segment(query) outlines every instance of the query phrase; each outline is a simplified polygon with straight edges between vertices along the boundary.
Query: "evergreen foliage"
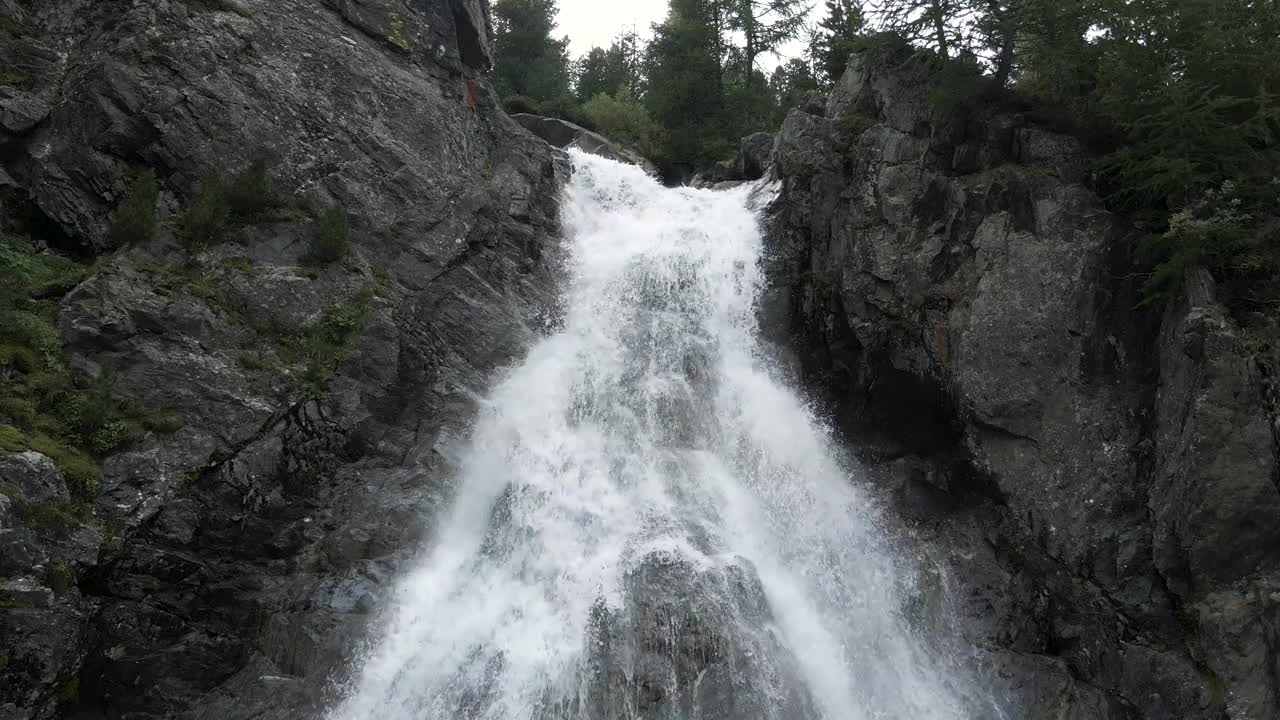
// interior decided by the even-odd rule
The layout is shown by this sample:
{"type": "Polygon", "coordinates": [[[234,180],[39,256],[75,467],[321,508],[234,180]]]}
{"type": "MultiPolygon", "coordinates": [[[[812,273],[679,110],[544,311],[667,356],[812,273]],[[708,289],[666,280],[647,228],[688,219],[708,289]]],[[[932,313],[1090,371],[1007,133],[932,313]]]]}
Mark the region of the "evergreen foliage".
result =
{"type": "Polygon", "coordinates": [[[113,246],[122,247],[131,243],[145,243],[153,238],[156,228],[156,206],[159,195],[158,181],[153,170],[148,169],[139,173],[130,184],[123,200],[115,212],[109,231],[110,240],[113,246]]]}
{"type": "Polygon", "coordinates": [[[826,0],[826,8],[825,15],[819,24],[819,34],[813,50],[819,73],[817,79],[825,86],[829,87],[839,80],[844,73],[850,55],[857,49],[859,37],[863,30],[864,20],[862,8],[857,0],[826,0]]]}
{"type": "Polygon", "coordinates": [[[653,27],[647,48],[630,32],[606,48],[595,48],[575,64],[571,96],[563,41],[553,39],[555,4],[552,0],[500,0],[495,7],[499,30],[499,81],[510,106],[521,105],[579,122],[641,149],[657,162],[669,180],[680,180],[729,156],[743,135],[772,128],[813,89],[829,89],[843,74],[853,53],[871,53],[884,60],[912,47],[930,50],[940,59],[931,99],[943,105],[975,109],[991,101],[1016,102],[1060,129],[1076,133],[1101,155],[1094,178],[1113,210],[1129,215],[1149,236],[1141,245],[1151,269],[1147,300],[1159,301],[1176,291],[1186,268],[1206,267],[1244,308],[1280,302],[1280,287],[1267,279],[1280,272],[1280,21],[1280,4],[1272,0],[823,0],[814,28],[803,27],[811,4],[803,0],[669,0],[668,16],[653,27]],[[800,37],[808,44],[807,56],[786,60],[766,77],[759,59],[800,37]],[[518,80],[537,73],[542,84],[518,80]]]}
{"type": "Polygon", "coordinates": [[[540,103],[570,95],[570,65],[567,51],[568,38],[554,39],[552,34],[556,27],[555,19],[558,12],[556,0],[497,0],[493,6],[495,37],[495,83],[502,98],[519,95],[528,97],[540,103]]]}
{"type": "Polygon", "coordinates": [[[340,207],[330,207],[323,211],[315,222],[306,259],[311,263],[323,265],[339,261],[347,255],[349,244],[349,225],[346,212],[340,207]]]}

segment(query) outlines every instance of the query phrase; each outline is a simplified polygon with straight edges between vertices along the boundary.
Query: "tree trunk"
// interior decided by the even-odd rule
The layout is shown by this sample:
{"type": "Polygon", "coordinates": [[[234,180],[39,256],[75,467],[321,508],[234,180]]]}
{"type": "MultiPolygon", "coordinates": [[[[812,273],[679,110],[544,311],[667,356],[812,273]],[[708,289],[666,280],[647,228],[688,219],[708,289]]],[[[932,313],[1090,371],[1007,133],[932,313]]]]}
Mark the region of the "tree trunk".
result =
{"type": "Polygon", "coordinates": [[[949,57],[948,44],[946,33],[944,8],[941,0],[932,0],[932,11],[935,37],[939,54],[944,58],[949,57]]]}

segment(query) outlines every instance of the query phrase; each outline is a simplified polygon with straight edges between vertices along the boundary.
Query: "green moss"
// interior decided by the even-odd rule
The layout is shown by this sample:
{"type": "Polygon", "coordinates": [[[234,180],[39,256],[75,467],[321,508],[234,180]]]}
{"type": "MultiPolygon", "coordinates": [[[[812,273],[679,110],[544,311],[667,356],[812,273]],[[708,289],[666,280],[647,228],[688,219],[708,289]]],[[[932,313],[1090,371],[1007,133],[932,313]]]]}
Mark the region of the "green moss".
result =
{"type": "Polygon", "coordinates": [[[35,423],[39,415],[34,403],[29,398],[14,396],[0,395],[0,416],[29,427],[35,423]]]}
{"type": "Polygon", "coordinates": [[[387,39],[394,45],[404,51],[408,52],[411,48],[410,44],[404,36],[404,22],[401,16],[397,13],[390,13],[389,18],[390,32],[387,39]]]}
{"type": "Polygon", "coordinates": [[[110,240],[115,247],[123,247],[131,243],[145,243],[153,238],[157,224],[156,217],[156,207],[159,195],[159,188],[155,173],[148,169],[139,173],[129,185],[124,199],[116,211],[109,232],[110,240]]]}
{"type": "Polygon", "coordinates": [[[306,260],[314,264],[329,264],[340,260],[347,254],[349,245],[349,226],[346,212],[340,207],[331,207],[322,212],[314,225],[306,260]]]}
{"type": "Polygon", "coordinates": [[[5,280],[2,297],[10,304],[18,301],[29,300],[36,296],[49,297],[63,293],[80,282],[87,271],[87,266],[55,254],[37,252],[27,240],[0,235],[0,274],[5,280]]]}
{"type": "Polygon", "coordinates": [[[37,433],[29,437],[28,444],[29,448],[50,458],[64,474],[73,498],[80,503],[91,503],[96,496],[98,480],[100,472],[97,462],[91,455],[64,442],[42,433],[37,433]]]}
{"type": "Polygon", "coordinates": [[[226,258],[221,261],[221,265],[225,268],[238,271],[244,273],[252,272],[254,267],[253,261],[249,257],[243,256],[234,256],[226,258]]]}
{"type": "Polygon", "coordinates": [[[19,452],[27,449],[26,438],[25,434],[17,428],[11,425],[0,425],[0,451],[9,452],[19,452]]]}

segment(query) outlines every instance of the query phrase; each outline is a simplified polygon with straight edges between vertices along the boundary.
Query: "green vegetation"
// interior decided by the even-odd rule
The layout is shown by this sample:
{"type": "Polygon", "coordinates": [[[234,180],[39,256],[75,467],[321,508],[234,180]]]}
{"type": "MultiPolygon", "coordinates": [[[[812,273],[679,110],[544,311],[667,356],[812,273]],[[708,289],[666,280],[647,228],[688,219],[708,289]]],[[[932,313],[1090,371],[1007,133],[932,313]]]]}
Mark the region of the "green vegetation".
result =
{"type": "Polygon", "coordinates": [[[278,203],[266,159],[259,157],[250,162],[241,172],[236,175],[226,187],[227,203],[231,219],[238,222],[250,222],[261,219],[265,214],[277,207],[278,203]]]}
{"type": "MultiPolygon", "coordinates": [[[[805,3],[798,0],[672,0],[669,18],[654,27],[654,41],[645,48],[634,31],[620,35],[608,48],[594,48],[575,64],[568,61],[564,41],[553,38],[557,8],[554,0],[500,0],[494,4],[498,86],[508,112],[528,112],[567,119],[639,149],[658,164],[669,178],[678,179],[731,154],[741,136],[773,127],[779,118],[779,92],[792,101],[800,94],[794,87],[778,87],[795,73],[772,80],[761,71],[761,59],[801,33],[805,3]]],[[[816,87],[808,63],[799,64],[805,69],[798,81],[816,87]]]]}
{"type": "Polygon", "coordinates": [[[397,47],[406,52],[410,50],[411,46],[409,42],[404,36],[404,22],[402,17],[397,13],[390,13],[389,18],[390,33],[387,40],[397,47]]]}
{"type": "Polygon", "coordinates": [[[211,175],[202,179],[198,185],[195,195],[186,210],[181,221],[182,235],[192,249],[201,249],[215,244],[221,241],[231,220],[231,210],[225,183],[220,176],[211,175]]]}
{"type": "MultiPolygon", "coordinates": [[[[319,396],[323,393],[356,339],[364,329],[373,295],[373,290],[364,289],[348,301],[327,308],[316,321],[305,327],[301,333],[284,341],[279,358],[287,366],[300,368],[298,375],[303,390],[310,396],[319,396]]],[[[247,355],[241,357],[241,362],[257,362],[247,355]]],[[[257,358],[264,366],[271,365],[267,361],[257,358]]]]}
{"type": "Polygon", "coordinates": [[[77,585],[78,578],[74,568],[64,561],[55,561],[50,564],[45,573],[45,584],[57,595],[65,594],[77,585]]]}
{"type": "Polygon", "coordinates": [[[64,361],[60,336],[56,326],[56,298],[84,277],[87,268],[61,256],[37,253],[27,241],[0,236],[0,342],[0,450],[11,452],[30,449],[48,456],[66,476],[75,508],[39,510],[51,519],[87,512],[96,494],[99,472],[98,459],[121,449],[143,430],[161,431],[176,429],[176,421],[170,417],[156,417],[114,397],[110,373],[104,373],[86,388],[75,385],[64,361]]]}
{"type": "Polygon", "coordinates": [[[623,34],[609,48],[594,48],[575,64],[566,60],[563,41],[554,38],[555,0],[500,0],[496,1],[498,86],[509,109],[563,117],[639,147],[675,182],[730,156],[743,135],[776,128],[784,113],[814,89],[827,90],[841,77],[853,52],[868,53],[885,62],[925,58],[938,73],[930,97],[940,107],[964,112],[1000,104],[1079,136],[1100,155],[1095,184],[1112,209],[1133,219],[1150,236],[1140,245],[1150,268],[1146,301],[1159,302],[1177,292],[1187,267],[1209,268],[1235,310],[1248,311],[1280,303],[1280,225],[1280,3],[1247,0],[825,0],[821,21],[811,30],[801,26],[803,11],[812,4],[798,0],[670,0],[667,18],[652,27],[652,42],[642,48],[634,34],[623,34]],[[807,46],[804,56],[783,62],[766,79],[757,60],[793,39],[807,46]]]}
{"type": "Polygon", "coordinates": [[[315,264],[328,264],[339,261],[347,255],[349,244],[349,226],[346,211],[339,207],[330,207],[323,211],[315,222],[311,236],[306,261],[315,264]]]}
{"type": "MultiPolygon", "coordinates": [[[[1177,291],[1187,268],[1198,265],[1212,271],[1233,307],[1243,311],[1276,304],[1280,291],[1271,280],[1280,268],[1280,203],[1277,199],[1280,152],[1280,5],[1246,0],[1022,0],[996,4],[965,0],[884,0],[868,14],[875,25],[898,32],[944,58],[974,58],[983,71],[988,96],[1008,91],[1080,136],[1105,155],[1098,166],[1099,186],[1113,209],[1134,219],[1150,235],[1141,245],[1153,269],[1146,286],[1148,302],[1160,302],[1177,291]]],[[[978,97],[972,86],[951,91],[978,97]]]]}
{"type": "Polygon", "coordinates": [[[192,249],[200,249],[220,243],[234,224],[249,224],[266,220],[276,213],[294,214],[292,209],[282,208],[266,159],[259,156],[228,180],[221,174],[211,174],[201,180],[181,219],[181,234],[192,249]]]}
{"type": "Polygon", "coordinates": [[[551,34],[555,28],[555,17],[558,11],[556,0],[500,0],[493,5],[493,16],[495,31],[495,53],[501,60],[495,69],[494,80],[501,97],[526,96],[540,103],[568,95],[570,82],[567,38],[553,39],[551,34]]]}
{"type": "Polygon", "coordinates": [[[277,347],[243,352],[237,357],[237,363],[246,370],[275,373],[293,380],[307,397],[316,397],[322,395],[365,327],[374,293],[372,289],[365,288],[348,300],[326,308],[319,317],[294,335],[272,338],[277,347]]]}
{"type": "Polygon", "coordinates": [[[619,98],[601,92],[582,105],[582,111],[594,128],[610,139],[636,149],[647,156],[656,154],[661,151],[663,139],[662,130],[652,119],[643,105],[624,91],[619,98]]]}
{"type": "Polygon", "coordinates": [[[131,243],[144,243],[151,240],[156,230],[156,206],[159,194],[159,187],[155,173],[148,168],[138,173],[128,187],[123,200],[116,210],[109,232],[109,238],[113,247],[123,247],[131,243]]]}
{"type": "Polygon", "coordinates": [[[56,699],[60,707],[70,707],[78,704],[80,700],[80,682],[78,676],[69,679],[60,684],[56,693],[56,699]]]}

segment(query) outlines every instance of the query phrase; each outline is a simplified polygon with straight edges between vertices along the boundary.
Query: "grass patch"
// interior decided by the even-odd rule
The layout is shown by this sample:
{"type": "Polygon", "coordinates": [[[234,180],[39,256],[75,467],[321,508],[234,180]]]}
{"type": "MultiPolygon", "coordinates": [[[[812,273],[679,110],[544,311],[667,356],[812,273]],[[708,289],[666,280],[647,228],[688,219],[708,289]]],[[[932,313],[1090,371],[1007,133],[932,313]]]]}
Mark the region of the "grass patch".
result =
{"type": "Polygon", "coordinates": [[[153,415],[116,397],[111,376],[105,373],[87,387],[77,386],[67,368],[56,323],[57,307],[52,297],[81,278],[88,269],[64,258],[38,254],[27,244],[11,238],[0,238],[0,341],[0,451],[13,452],[31,450],[47,456],[62,470],[72,497],[71,508],[27,508],[27,512],[39,523],[65,524],[67,515],[88,515],[96,497],[101,458],[123,449],[144,431],[164,431],[177,425],[175,418],[153,415]]]}

